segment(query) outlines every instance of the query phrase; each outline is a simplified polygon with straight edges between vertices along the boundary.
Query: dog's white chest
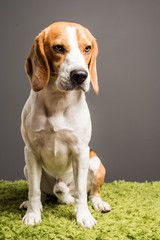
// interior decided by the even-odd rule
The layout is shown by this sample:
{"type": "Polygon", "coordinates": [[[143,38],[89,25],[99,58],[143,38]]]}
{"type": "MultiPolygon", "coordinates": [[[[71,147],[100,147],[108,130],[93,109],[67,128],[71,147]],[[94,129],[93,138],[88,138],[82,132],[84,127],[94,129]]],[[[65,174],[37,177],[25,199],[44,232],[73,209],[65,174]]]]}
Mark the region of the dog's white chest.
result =
{"type": "Polygon", "coordinates": [[[80,152],[81,146],[88,145],[90,140],[91,132],[91,127],[90,116],[84,95],[80,96],[81,97],[77,96],[78,101],[71,98],[78,92],[76,92],[68,96],[69,100],[60,98],[56,103],[56,97],[51,98],[50,101],[52,103],[48,111],[46,111],[41,102],[37,105],[37,99],[33,91],[29,100],[26,105],[23,115],[24,120],[25,124],[22,125],[22,132],[25,142],[29,145],[31,144],[32,148],[37,155],[37,157],[41,157],[42,162],[45,169],[49,174],[55,177],[59,177],[71,171],[72,167],[72,158],[80,152]],[[71,100],[74,100],[71,105],[71,100]],[[32,108],[30,106],[37,106],[32,108]],[[32,105],[30,104],[32,101],[32,105]]]}
{"type": "Polygon", "coordinates": [[[76,143],[76,137],[71,127],[67,126],[64,119],[59,118],[56,120],[55,118],[47,119],[45,124],[40,129],[36,131],[34,137],[35,137],[35,141],[40,153],[43,165],[43,166],[47,172],[55,177],[59,177],[63,175],[65,175],[71,172],[72,166],[72,157],[73,147],[76,143]]]}

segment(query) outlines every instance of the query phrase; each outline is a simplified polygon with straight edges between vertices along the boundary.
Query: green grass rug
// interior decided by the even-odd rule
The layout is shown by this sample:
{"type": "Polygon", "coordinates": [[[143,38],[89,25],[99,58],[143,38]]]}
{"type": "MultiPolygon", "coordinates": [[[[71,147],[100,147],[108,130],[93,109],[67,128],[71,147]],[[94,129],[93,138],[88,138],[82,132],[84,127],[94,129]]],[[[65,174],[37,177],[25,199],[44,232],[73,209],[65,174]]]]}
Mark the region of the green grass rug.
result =
{"type": "Polygon", "coordinates": [[[42,223],[34,226],[25,226],[21,220],[25,213],[25,210],[19,210],[19,206],[27,197],[28,185],[26,181],[7,182],[2,180],[0,183],[0,239],[28,240],[30,239],[37,240],[35,239],[48,240],[52,239],[57,240],[61,239],[92,240],[122,240],[129,239],[160,240],[160,182],[144,183],[128,182],[122,181],[110,183],[105,183],[102,189],[102,198],[110,204],[112,208],[111,212],[107,213],[100,213],[94,210],[89,202],[89,207],[91,212],[97,221],[97,225],[92,230],[88,229],[84,229],[77,225],[74,214],[74,205],[67,206],[65,205],[58,205],[53,199],[49,199],[47,203],[45,203],[42,215],[42,223]]]}

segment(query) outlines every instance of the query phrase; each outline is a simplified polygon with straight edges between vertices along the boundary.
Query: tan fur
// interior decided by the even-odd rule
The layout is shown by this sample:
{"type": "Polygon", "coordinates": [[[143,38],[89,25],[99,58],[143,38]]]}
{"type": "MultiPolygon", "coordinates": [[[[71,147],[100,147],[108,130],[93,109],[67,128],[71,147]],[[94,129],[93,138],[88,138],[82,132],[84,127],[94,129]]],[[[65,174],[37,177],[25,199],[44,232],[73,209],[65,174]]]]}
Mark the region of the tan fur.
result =
{"type": "Polygon", "coordinates": [[[44,31],[41,33],[35,38],[34,43],[32,47],[28,57],[25,64],[25,68],[30,80],[31,84],[32,87],[34,91],[39,91],[44,88],[47,84],[49,80],[50,75],[50,71],[47,58],[46,59],[46,55],[44,51],[44,46],[43,42],[44,42],[45,33],[44,31]]]}
{"type": "Polygon", "coordinates": [[[92,150],[90,150],[90,159],[96,156],[98,155],[92,150]]]}
{"type": "Polygon", "coordinates": [[[93,196],[99,197],[100,195],[100,190],[104,182],[105,173],[105,169],[102,163],[100,163],[99,169],[97,171],[95,176],[94,176],[92,188],[91,193],[93,196]]]}

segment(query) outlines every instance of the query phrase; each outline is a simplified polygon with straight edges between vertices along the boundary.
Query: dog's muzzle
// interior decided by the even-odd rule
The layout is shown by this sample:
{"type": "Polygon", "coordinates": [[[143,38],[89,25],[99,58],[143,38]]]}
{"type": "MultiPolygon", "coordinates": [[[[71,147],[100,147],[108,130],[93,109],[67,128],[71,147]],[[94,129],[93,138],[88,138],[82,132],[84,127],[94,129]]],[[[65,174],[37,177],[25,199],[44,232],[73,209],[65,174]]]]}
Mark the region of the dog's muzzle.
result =
{"type": "Polygon", "coordinates": [[[79,86],[83,84],[83,82],[87,79],[88,75],[87,71],[83,70],[74,70],[70,72],[70,79],[71,83],[75,86],[79,86]]]}

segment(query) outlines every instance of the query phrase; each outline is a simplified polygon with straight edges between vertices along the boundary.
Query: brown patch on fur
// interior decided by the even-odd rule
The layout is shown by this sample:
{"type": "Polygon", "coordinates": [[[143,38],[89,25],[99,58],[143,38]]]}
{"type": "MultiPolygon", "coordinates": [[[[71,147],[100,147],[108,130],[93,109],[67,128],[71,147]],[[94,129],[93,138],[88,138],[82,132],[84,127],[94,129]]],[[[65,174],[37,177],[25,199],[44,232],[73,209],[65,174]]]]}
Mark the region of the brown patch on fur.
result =
{"type": "Polygon", "coordinates": [[[98,79],[97,76],[96,64],[96,60],[98,53],[98,49],[97,45],[96,40],[93,36],[89,31],[89,30],[81,26],[78,28],[76,25],[77,31],[77,38],[78,40],[79,48],[81,52],[84,56],[85,61],[87,66],[89,69],[90,74],[91,78],[91,82],[94,90],[95,91],[97,95],[99,91],[98,79]],[[84,51],[84,50],[87,45],[91,45],[91,51],[89,54],[85,54],[84,51]]]}
{"type": "Polygon", "coordinates": [[[48,63],[44,50],[44,44],[45,32],[43,31],[35,38],[34,43],[32,47],[28,57],[25,63],[25,69],[29,77],[33,91],[39,91],[45,87],[49,81],[50,71],[48,63]]]}
{"type": "Polygon", "coordinates": [[[105,169],[102,163],[100,163],[99,169],[97,171],[95,176],[94,176],[92,188],[91,193],[92,196],[99,197],[100,195],[100,190],[104,182],[105,173],[105,169]]]}
{"type": "Polygon", "coordinates": [[[67,34],[66,30],[65,30],[68,25],[65,23],[55,23],[46,28],[45,49],[45,51],[49,64],[51,72],[53,72],[55,77],[57,78],[58,77],[60,65],[64,62],[66,56],[69,52],[70,51],[70,47],[68,41],[67,34]],[[64,54],[61,54],[54,51],[53,46],[55,45],[61,45],[63,46],[65,50],[64,54]]]}
{"type": "Polygon", "coordinates": [[[93,156],[94,157],[98,155],[92,150],[90,150],[90,160],[93,156]]]}

